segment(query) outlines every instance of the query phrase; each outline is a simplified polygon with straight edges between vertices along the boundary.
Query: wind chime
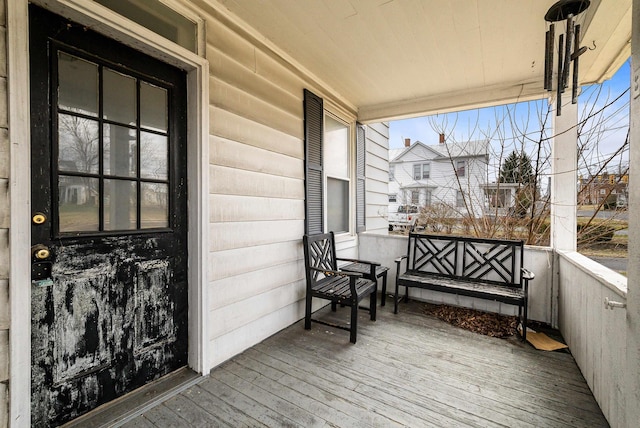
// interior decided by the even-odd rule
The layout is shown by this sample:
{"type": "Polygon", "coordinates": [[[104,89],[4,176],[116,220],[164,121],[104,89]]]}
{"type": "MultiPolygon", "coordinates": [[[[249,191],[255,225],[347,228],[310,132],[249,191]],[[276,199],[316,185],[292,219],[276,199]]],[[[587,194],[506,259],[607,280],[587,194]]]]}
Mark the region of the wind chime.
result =
{"type": "Polygon", "coordinates": [[[562,94],[569,85],[569,72],[573,61],[572,84],[572,104],[576,104],[578,95],[578,83],[579,57],[586,52],[587,47],[579,47],[581,25],[575,23],[575,17],[588,8],[590,4],[590,0],[560,0],[549,8],[544,19],[551,24],[546,32],[544,88],[549,91],[553,91],[553,77],[555,38],[555,22],[565,21],[566,34],[559,34],[557,54],[558,58],[556,88],[557,100],[556,115],[561,116],[562,94]]]}

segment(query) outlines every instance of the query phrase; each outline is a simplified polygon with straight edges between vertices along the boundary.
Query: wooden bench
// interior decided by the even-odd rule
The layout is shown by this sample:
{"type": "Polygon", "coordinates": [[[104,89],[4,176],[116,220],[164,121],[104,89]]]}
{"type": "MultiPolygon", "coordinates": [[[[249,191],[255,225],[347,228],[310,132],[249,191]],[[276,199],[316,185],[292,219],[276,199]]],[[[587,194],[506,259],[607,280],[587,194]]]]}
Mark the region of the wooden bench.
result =
{"type": "Polygon", "coordinates": [[[310,329],[312,321],[318,323],[345,330],[350,331],[350,341],[356,344],[357,334],[358,307],[360,301],[366,297],[370,297],[369,305],[370,319],[375,322],[376,316],[377,294],[376,269],[380,264],[353,259],[337,258],[333,231],[328,233],[303,237],[305,260],[306,286],[305,329],[310,329]],[[337,324],[311,318],[312,302],[313,297],[330,300],[332,311],[336,311],[337,304],[351,307],[351,317],[349,326],[337,324]],[[362,273],[341,271],[338,267],[338,261],[345,261],[362,264],[369,266],[369,272],[366,279],[362,273]]]}
{"type": "Polygon", "coordinates": [[[529,281],[534,280],[534,274],[523,268],[524,241],[419,234],[409,233],[407,254],[395,260],[397,269],[394,313],[398,313],[399,287],[406,286],[404,300],[409,300],[409,288],[413,287],[496,301],[518,306],[518,318],[522,325],[522,338],[526,341],[526,335],[529,281]],[[406,259],[406,269],[402,273],[400,264],[406,259]]]}

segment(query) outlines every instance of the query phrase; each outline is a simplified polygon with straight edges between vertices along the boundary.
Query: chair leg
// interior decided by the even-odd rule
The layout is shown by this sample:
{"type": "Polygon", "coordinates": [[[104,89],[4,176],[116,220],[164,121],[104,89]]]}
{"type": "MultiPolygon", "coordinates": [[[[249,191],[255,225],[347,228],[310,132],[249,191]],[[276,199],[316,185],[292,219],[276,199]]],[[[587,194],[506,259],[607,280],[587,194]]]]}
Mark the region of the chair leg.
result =
{"type": "Polygon", "coordinates": [[[308,292],[306,296],[305,309],[305,319],[304,328],[308,331],[311,327],[311,318],[312,300],[312,296],[308,292]]]}
{"type": "Polygon", "coordinates": [[[527,319],[528,313],[527,315],[528,307],[528,303],[526,298],[525,300],[523,310],[524,314],[523,319],[523,334],[522,338],[523,342],[526,342],[527,326],[527,319]]]}
{"type": "Polygon", "coordinates": [[[396,283],[394,297],[394,314],[397,314],[398,312],[398,306],[399,292],[399,288],[397,280],[396,279],[396,283]]]}
{"type": "Polygon", "coordinates": [[[370,296],[370,318],[372,321],[376,321],[377,300],[377,289],[376,287],[376,291],[372,292],[370,296]]]}
{"type": "Polygon", "coordinates": [[[350,342],[356,344],[357,334],[358,309],[358,301],[353,301],[351,307],[351,319],[350,338],[350,342]]]}
{"type": "Polygon", "coordinates": [[[387,279],[387,272],[385,271],[382,276],[382,291],[381,302],[381,306],[385,306],[386,300],[387,279]]]}

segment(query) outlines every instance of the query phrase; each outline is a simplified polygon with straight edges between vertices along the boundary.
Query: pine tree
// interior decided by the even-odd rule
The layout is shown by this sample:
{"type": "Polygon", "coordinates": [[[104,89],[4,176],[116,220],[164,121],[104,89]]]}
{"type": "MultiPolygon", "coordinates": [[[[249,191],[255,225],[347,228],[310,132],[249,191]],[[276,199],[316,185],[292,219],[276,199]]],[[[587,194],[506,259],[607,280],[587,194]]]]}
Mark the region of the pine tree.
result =
{"type": "Polygon", "coordinates": [[[534,191],[535,191],[533,170],[530,158],[526,153],[513,151],[505,160],[501,167],[499,181],[502,183],[516,183],[520,185],[516,192],[516,199],[513,214],[520,218],[526,216],[528,210],[531,206],[533,202],[534,191]]]}
{"type": "Polygon", "coordinates": [[[513,151],[504,161],[501,167],[499,181],[503,183],[518,183],[524,185],[528,185],[533,184],[534,178],[533,170],[530,157],[524,152],[519,152],[513,151]]]}

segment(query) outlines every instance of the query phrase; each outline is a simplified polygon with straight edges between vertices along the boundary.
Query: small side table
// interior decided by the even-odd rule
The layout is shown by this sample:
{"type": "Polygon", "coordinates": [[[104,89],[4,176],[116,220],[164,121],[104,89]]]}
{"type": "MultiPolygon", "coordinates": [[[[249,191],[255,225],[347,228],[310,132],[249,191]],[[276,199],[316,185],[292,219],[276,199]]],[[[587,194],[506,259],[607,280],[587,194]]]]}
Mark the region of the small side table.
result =
{"type": "Polygon", "coordinates": [[[377,278],[382,278],[382,291],[381,306],[385,306],[386,300],[387,275],[388,267],[382,266],[377,266],[375,273],[375,278],[370,278],[370,265],[363,263],[359,263],[350,263],[346,265],[338,267],[340,270],[348,272],[354,272],[363,274],[363,277],[377,282],[377,278]]]}

